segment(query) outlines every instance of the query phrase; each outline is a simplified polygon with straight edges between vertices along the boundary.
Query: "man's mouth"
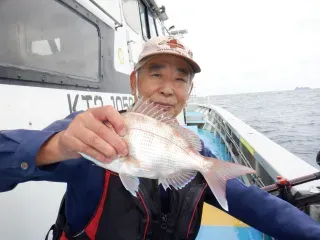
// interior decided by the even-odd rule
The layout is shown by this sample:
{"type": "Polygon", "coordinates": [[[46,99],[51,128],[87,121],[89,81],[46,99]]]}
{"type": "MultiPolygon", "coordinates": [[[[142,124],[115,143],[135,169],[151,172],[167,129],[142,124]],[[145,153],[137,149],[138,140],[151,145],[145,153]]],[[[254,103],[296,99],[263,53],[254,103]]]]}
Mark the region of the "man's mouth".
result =
{"type": "Polygon", "coordinates": [[[172,104],[159,102],[155,102],[156,105],[160,105],[160,106],[168,108],[173,107],[175,106],[172,104]]]}

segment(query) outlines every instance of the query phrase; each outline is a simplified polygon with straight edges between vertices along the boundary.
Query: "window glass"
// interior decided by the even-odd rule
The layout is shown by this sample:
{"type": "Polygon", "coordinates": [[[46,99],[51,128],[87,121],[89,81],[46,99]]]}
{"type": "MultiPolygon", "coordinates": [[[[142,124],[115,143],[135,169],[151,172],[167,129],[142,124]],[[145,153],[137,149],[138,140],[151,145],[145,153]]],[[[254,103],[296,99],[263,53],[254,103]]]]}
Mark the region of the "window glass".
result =
{"type": "Polygon", "coordinates": [[[142,31],[143,37],[146,39],[144,40],[148,39],[147,21],[147,9],[145,5],[141,2],[140,3],[140,15],[142,31]]]}
{"type": "Polygon", "coordinates": [[[124,16],[127,24],[137,33],[141,33],[141,25],[139,17],[139,10],[138,1],[136,0],[122,0],[123,6],[124,16]]]}
{"type": "Polygon", "coordinates": [[[150,32],[151,37],[155,37],[158,36],[156,26],[155,21],[151,13],[149,11],[148,13],[148,17],[150,32]]]}
{"type": "Polygon", "coordinates": [[[162,31],[161,22],[157,19],[155,20],[156,24],[157,32],[159,36],[162,35],[164,35],[162,31]]]}
{"type": "Polygon", "coordinates": [[[0,65],[10,65],[18,67],[74,76],[92,81],[98,81],[99,77],[99,64],[100,60],[99,47],[99,37],[97,28],[92,24],[65,6],[56,1],[38,0],[5,0],[0,2],[0,65]]]}

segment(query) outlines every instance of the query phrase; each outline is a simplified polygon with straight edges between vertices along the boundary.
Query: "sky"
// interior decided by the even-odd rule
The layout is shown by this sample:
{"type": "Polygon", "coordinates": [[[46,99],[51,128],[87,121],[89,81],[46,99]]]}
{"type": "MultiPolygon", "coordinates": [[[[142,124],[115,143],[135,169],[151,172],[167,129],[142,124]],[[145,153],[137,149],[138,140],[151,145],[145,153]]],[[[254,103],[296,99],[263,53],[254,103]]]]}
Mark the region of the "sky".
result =
{"type": "Polygon", "coordinates": [[[165,23],[167,27],[175,25],[176,29],[188,29],[188,34],[181,40],[194,52],[194,58],[199,64],[203,71],[195,77],[195,93],[199,96],[204,96],[222,94],[291,90],[297,87],[303,87],[320,88],[320,0],[314,0],[240,0],[157,0],[159,5],[165,5],[169,19],[165,23]]]}

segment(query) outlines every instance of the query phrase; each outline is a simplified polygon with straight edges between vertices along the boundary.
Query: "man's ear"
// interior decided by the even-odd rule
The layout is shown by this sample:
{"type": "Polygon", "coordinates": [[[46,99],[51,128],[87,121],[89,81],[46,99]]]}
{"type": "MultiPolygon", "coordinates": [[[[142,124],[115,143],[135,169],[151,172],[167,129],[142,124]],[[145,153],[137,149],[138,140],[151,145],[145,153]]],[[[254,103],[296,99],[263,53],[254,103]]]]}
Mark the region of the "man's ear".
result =
{"type": "Polygon", "coordinates": [[[191,93],[194,85],[192,80],[191,85],[189,92],[189,97],[191,93]]]}
{"type": "Polygon", "coordinates": [[[133,71],[130,76],[130,83],[131,91],[132,95],[134,95],[135,97],[136,91],[136,80],[137,82],[136,75],[136,71],[133,71]]]}

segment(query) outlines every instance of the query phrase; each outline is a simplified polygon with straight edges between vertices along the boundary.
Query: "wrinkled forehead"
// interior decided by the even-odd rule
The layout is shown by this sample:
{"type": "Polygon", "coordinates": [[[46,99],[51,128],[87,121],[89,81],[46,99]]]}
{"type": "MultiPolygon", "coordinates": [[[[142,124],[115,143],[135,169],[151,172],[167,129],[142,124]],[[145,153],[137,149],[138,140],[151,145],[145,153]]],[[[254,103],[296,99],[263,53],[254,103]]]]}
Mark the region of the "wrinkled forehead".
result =
{"type": "Polygon", "coordinates": [[[149,71],[162,70],[167,70],[172,69],[181,73],[183,73],[189,75],[193,75],[193,72],[191,67],[189,63],[185,60],[181,58],[173,56],[167,57],[169,56],[158,56],[156,57],[152,57],[146,61],[143,67],[145,69],[149,71]]]}
{"type": "Polygon", "coordinates": [[[146,68],[149,72],[160,71],[173,70],[173,71],[181,73],[185,75],[191,75],[191,70],[187,67],[182,66],[170,65],[169,64],[154,62],[156,63],[151,63],[146,66],[146,68]]]}

